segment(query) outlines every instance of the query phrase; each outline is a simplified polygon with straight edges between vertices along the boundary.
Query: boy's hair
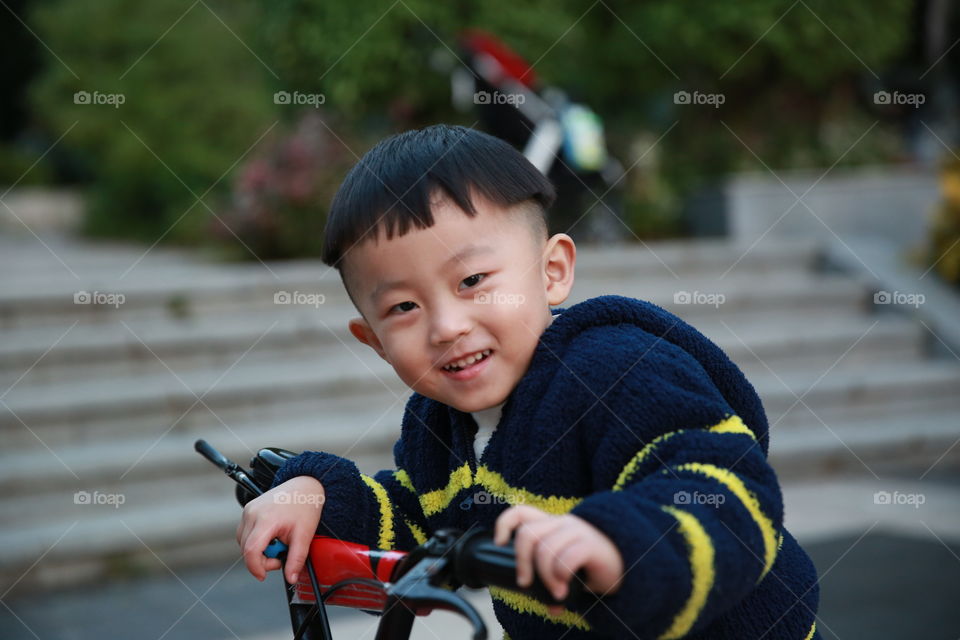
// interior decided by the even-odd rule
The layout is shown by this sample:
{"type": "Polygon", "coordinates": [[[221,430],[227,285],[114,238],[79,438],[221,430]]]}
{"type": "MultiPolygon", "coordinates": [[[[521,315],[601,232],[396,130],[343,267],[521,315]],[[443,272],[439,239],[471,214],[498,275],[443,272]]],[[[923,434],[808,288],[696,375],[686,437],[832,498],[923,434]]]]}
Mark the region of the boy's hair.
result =
{"type": "Polygon", "coordinates": [[[413,228],[424,229],[435,224],[430,203],[436,203],[438,197],[445,197],[471,217],[476,215],[471,195],[479,195],[504,209],[522,203],[534,229],[543,236],[547,236],[546,211],[556,198],[553,186],[523,155],[506,142],[482,132],[460,126],[436,125],[418,130],[412,130],[384,139],[364,155],[348,174],[333,199],[326,225],[322,254],[323,262],[343,272],[341,260],[351,247],[367,239],[376,239],[382,227],[388,238],[404,235],[413,228]]]}

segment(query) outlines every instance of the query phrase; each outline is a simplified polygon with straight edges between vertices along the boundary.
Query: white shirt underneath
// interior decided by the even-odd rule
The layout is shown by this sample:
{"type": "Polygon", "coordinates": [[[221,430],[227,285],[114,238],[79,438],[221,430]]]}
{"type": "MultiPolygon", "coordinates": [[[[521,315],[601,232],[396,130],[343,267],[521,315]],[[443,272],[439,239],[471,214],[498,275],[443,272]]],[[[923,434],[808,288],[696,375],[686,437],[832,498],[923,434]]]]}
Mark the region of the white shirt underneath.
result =
{"type": "Polygon", "coordinates": [[[499,422],[501,415],[502,409],[505,403],[501,403],[492,407],[471,413],[478,427],[474,442],[474,447],[476,459],[479,460],[499,422]]]}
{"type": "MultiPolygon", "coordinates": [[[[477,434],[473,441],[473,451],[479,460],[490,439],[500,422],[500,416],[503,411],[503,407],[506,403],[506,399],[504,401],[487,409],[472,412],[473,419],[477,424],[477,434]]],[[[550,324],[560,316],[559,312],[551,315],[550,320],[550,324]]]]}
{"type": "MultiPolygon", "coordinates": [[[[480,459],[501,418],[502,409],[506,401],[486,409],[470,413],[479,427],[475,437],[474,446],[476,460],[480,459]]],[[[553,320],[561,314],[557,313],[552,315],[551,320],[551,325],[553,320]]]]}

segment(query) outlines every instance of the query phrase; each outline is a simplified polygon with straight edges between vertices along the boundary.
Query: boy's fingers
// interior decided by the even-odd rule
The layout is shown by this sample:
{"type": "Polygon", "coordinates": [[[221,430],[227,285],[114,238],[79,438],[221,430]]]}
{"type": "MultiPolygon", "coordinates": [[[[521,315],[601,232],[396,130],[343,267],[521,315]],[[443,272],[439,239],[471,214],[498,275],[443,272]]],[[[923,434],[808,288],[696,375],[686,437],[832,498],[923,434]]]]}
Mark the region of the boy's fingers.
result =
{"type": "Polygon", "coordinates": [[[251,506],[254,502],[250,502],[244,507],[239,525],[237,531],[237,537],[239,546],[243,549],[247,540],[256,528],[256,516],[253,514],[251,506]]]}
{"type": "Polygon", "coordinates": [[[249,535],[251,527],[248,527],[246,521],[242,517],[240,524],[238,525],[237,538],[238,544],[242,550],[244,548],[246,540],[249,535]]]}
{"type": "Polygon", "coordinates": [[[283,566],[281,561],[276,558],[269,558],[263,555],[263,548],[258,551],[256,547],[251,547],[250,554],[244,553],[244,558],[248,568],[253,575],[263,582],[268,572],[280,569],[283,566]]]}
{"type": "Polygon", "coordinates": [[[276,558],[266,558],[266,559],[263,565],[265,572],[269,573],[268,572],[280,569],[283,566],[280,560],[276,558]]]}
{"type": "Polygon", "coordinates": [[[503,512],[497,519],[494,526],[494,543],[501,546],[506,544],[509,540],[513,529],[518,522],[514,513],[514,508],[512,507],[503,512]]]}
{"type": "Polygon", "coordinates": [[[498,516],[494,528],[494,542],[498,545],[505,545],[510,539],[512,533],[515,528],[524,522],[544,518],[550,515],[526,505],[515,505],[506,510],[498,516]]]}
{"type": "Polygon", "coordinates": [[[538,544],[535,559],[537,573],[545,585],[558,601],[566,595],[566,584],[572,571],[566,574],[558,572],[556,568],[567,548],[577,543],[579,532],[569,527],[562,527],[554,530],[549,534],[544,536],[538,544]]]}
{"type": "Polygon", "coordinates": [[[285,577],[288,584],[293,584],[297,582],[300,572],[303,568],[308,552],[309,545],[307,541],[309,538],[298,531],[294,531],[287,542],[289,546],[285,568],[285,577]]]}
{"type": "Polygon", "coordinates": [[[571,580],[581,580],[574,574],[588,563],[590,555],[590,549],[588,544],[581,540],[573,543],[565,548],[556,558],[551,571],[557,580],[561,581],[564,586],[564,591],[561,597],[566,597],[569,591],[567,586],[571,580]]]}
{"type": "Polygon", "coordinates": [[[518,586],[526,587],[533,583],[535,555],[539,553],[539,546],[542,539],[548,535],[557,525],[557,520],[548,517],[548,519],[523,523],[517,530],[514,542],[517,570],[518,586]]]}
{"type": "Polygon", "coordinates": [[[552,569],[556,559],[557,550],[542,540],[537,545],[534,555],[533,562],[536,573],[539,577],[544,585],[557,600],[561,599],[558,594],[561,584],[554,576],[552,569]]]}
{"type": "Polygon", "coordinates": [[[266,560],[269,560],[262,554],[265,548],[274,534],[272,530],[261,528],[260,530],[252,531],[247,533],[242,546],[242,552],[245,563],[248,569],[258,580],[263,581],[266,576],[266,560]]]}
{"type": "Polygon", "coordinates": [[[265,580],[264,560],[267,560],[262,554],[262,550],[258,551],[252,546],[248,545],[244,547],[243,556],[245,564],[249,572],[260,581],[265,580]]]}

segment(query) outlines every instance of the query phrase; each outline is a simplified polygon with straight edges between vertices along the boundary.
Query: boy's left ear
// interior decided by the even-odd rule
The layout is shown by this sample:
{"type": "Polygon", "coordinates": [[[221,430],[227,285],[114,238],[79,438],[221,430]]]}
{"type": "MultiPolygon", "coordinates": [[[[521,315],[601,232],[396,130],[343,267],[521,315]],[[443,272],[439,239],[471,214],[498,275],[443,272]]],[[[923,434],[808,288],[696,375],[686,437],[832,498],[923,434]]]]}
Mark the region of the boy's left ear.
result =
{"type": "Polygon", "coordinates": [[[565,301],[569,295],[573,285],[576,254],[576,248],[572,238],[568,234],[558,233],[549,238],[543,251],[543,268],[545,288],[548,305],[558,305],[565,301]]]}

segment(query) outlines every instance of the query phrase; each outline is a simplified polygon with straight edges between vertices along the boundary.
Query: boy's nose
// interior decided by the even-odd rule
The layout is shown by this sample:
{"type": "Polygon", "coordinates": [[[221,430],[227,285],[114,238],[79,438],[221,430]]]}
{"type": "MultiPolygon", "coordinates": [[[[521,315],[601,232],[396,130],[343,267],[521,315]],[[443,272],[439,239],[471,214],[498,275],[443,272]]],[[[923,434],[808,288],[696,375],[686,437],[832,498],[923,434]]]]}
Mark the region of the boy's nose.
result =
{"type": "Polygon", "coordinates": [[[469,332],[472,326],[472,321],[469,314],[465,310],[452,308],[448,308],[434,313],[432,318],[430,339],[432,344],[437,345],[450,344],[469,332]]]}

